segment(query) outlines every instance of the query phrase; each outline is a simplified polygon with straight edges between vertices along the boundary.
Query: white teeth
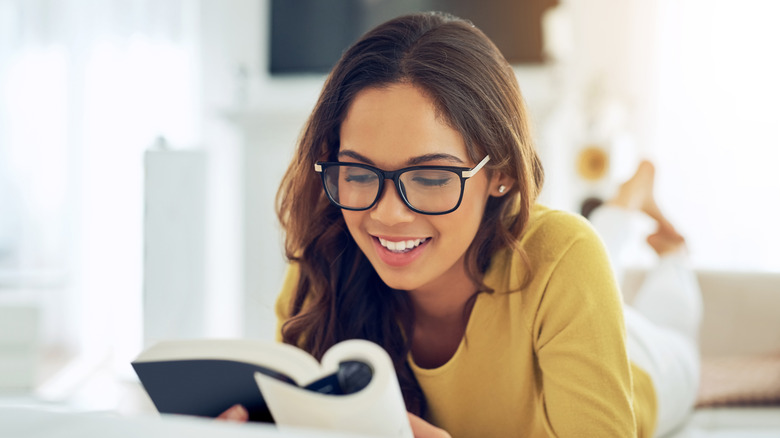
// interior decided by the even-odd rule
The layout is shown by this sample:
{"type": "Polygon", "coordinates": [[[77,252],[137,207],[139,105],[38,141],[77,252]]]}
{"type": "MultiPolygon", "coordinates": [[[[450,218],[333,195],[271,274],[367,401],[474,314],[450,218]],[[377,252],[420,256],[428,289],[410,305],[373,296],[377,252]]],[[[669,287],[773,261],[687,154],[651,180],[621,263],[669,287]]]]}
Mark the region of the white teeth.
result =
{"type": "Polygon", "coordinates": [[[379,238],[380,244],[384,247],[392,251],[397,252],[401,252],[412,249],[418,246],[427,240],[427,238],[402,241],[389,241],[383,238],[379,238]]]}

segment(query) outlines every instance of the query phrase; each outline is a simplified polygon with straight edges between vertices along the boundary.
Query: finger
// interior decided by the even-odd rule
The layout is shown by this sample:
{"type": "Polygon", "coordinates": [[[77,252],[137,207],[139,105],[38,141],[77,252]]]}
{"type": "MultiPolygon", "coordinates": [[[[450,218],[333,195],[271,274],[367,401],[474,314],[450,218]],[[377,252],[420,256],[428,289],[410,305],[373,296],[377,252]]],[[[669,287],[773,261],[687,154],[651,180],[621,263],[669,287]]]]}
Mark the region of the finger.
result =
{"type": "Polygon", "coordinates": [[[241,405],[238,404],[233,406],[221,414],[217,418],[218,420],[222,420],[240,422],[247,422],[249,418],[248,410],[241,405]]]}
{"type": "Polygon", "coordinates": [[[408,416],[413,434],[415,438],[452,438],[447,431],[434,426],[421,418],[409,412],[408,416]]]}

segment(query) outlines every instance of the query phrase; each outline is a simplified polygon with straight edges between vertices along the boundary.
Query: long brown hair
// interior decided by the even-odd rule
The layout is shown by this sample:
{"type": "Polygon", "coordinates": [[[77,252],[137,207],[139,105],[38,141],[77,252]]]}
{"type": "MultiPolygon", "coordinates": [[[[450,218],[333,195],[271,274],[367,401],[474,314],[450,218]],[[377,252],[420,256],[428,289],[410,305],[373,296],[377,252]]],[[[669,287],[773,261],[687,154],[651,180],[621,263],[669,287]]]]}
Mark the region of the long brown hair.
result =
{"type": "Polygon", "coordinates": [[[542,184],[543,170],[531,139],[525,108],[513,70],[495,46],[482,32],[467,21],[443,13],[422,13],[403,16],[380,25],[366,34],[345,52],[327,78],[319,99],[299,139],[295,156],[284,177],[277,196],[277,213],[286,235],[286,257],[300,266],[300,276],[291,305],[290,318],[282,328],[283,341],[302,347],[318,358],[336,342],[352,338],[368,339],[384,347],[393,358],[408,410],[420,414],[424,411],[425,399],[406,361],[409,350],[414,317],[407,292],[393,290],[383,283],[347,230],[340,209],[329,203],[312,165],[319,160],[335,160],[339,147],[339,129],[353,99],[362,90],[406,81],[424,90],[433,101],[441,117],[463,136],[470,159],[478,163],[487,153],[492,158],[487,167],[491,172],[499,171],[515,180],[515,185],[506,196],[489,198],[480,228],[466,254],[468,273],[479,285],[494,253],[505,248],[520,250],[518,243],[542,184]]]}

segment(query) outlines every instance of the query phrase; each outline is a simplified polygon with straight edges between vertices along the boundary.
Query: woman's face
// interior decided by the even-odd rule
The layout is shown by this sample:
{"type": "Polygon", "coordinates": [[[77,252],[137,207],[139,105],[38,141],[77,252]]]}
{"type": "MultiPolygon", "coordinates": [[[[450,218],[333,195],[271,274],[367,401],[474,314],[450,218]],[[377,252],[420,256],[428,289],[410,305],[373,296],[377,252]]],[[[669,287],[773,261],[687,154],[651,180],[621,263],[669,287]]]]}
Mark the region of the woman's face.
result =
{"type": "MultiPolygon", "coordinates": [[[[391,180],[386,180],[380,199],[371,209],[363,211],[342,210],[345,221],[352,236],[385,283],[392,288],[411,291],[441,291],[467,280],[463,257],[479,227],[488,197],[497,190],[497,181],[488,181],[488,173],[483,170],[467,180],[461,204],[454,212],[438,216],[415,213],[404,204],[391,180]]],[[[463,137],[438,116],[431,100],[412,84],[394,84],[387,87],[365,89],[355,97],[341,126],[338,161],[368,164],[388,171],[415,165],[436,165],[466,167],[471,168],[478,164],[469,159],[463,137]]]]}

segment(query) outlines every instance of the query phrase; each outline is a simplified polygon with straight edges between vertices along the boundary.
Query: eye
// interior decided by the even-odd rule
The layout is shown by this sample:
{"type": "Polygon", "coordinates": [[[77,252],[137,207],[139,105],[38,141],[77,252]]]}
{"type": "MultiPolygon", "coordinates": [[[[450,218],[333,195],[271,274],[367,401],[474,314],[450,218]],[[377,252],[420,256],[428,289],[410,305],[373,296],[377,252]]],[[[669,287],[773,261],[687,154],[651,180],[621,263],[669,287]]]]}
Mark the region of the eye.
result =
{"type": "Polygon", "coordinates": [[[415,177],[413,180],[414,183],[422,186],[431,187],[439,187],[447,185],[453,179],[448,177],[438,178],[433,178],[415,177]]]}
{"type": "Polygon", "coordinates": [[[344,180],[347,182],[359,184],[371,184],[375,183],[377,179],[377,175],[372,172],[366,171],[362,169],[345,169],[344,180]]]}
{"type": "Polygon", "coordinates": [[[367,183],[372,181],[376,179],[376,178],[370,175],[347,175],[345,179],[348,182],[367,183]]]}
{"type": "Polygon", "coordinates": [[[420,187],[430,188],[443,187],[449,185],[456,178],[454,174],[448,171],[436,170],[427,170],[425,171],[421,171],[413,172],[410,177],[412,183],[420,187]]]}

